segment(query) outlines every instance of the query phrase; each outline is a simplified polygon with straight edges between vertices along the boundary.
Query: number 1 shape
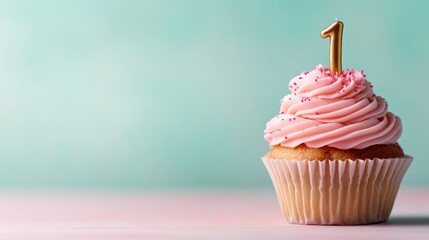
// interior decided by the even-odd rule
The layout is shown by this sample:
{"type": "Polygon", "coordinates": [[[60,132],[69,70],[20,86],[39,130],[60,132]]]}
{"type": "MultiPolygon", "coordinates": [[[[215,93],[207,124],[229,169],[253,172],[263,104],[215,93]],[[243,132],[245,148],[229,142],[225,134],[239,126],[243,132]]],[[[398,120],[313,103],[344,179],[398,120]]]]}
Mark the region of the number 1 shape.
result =
{"type": "Polygon", "coordinates": [[[342,43],[343,23],[340,21],[335,21],[335,22],[325,29],[321,31],[321,37],[324,38],[330,37],[330,71],[333,73],[337,73],[335,74],[340,75],[342,71],[342,43]]]}

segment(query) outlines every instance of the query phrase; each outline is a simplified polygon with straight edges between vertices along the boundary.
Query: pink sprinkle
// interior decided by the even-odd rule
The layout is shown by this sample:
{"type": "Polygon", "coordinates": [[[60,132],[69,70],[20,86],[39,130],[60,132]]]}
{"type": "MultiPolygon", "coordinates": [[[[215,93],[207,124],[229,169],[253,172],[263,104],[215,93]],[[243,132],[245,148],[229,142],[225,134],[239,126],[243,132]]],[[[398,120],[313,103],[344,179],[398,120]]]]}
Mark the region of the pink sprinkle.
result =
{"type": "Polygon", "coordinates": [[[297,85],[297,83],[295,82],[292,84],[297,85]]]}
{"type": "Polygon", "coordinates": [[[313,81],[318,82],[317,78],[313,81]]]}
{"type": "Polygon", "coordinates": [[[296,120],[295,116],[293,119],[294,120],[296,120]]]}
{"type": "Polygon", "coordinates": [[[287,139],[289,137],[286,136],[283,138],[287,139]]]}
{"type": "Polygon", "coordinates": [[[281,112],[281,114],[284,114],[284,112],[281,112]]]}
{"type": "Polygon", "coordinates": [[[304,79],[301,77],[299,77],[299,79],[304,79]]]}
{"type": "Polygon", "coordinates": [[[319,115],[319,113],[317,112],[314,113],[317,115],[319,115]]]}
{"type": "Polygon", "coordinates": [[[304,72],[304,75],[306,75],[310,72],[304,72]]]}

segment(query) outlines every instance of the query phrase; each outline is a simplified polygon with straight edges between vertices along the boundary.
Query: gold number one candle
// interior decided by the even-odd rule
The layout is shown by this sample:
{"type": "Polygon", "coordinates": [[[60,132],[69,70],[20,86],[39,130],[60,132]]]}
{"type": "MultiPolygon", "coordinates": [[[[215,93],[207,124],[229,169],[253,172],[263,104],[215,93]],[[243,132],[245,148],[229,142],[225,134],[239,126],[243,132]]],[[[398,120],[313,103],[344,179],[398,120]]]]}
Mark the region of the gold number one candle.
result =
{"type": "Polygon", "coordinates": [[[342,43],[343,23],[337,20],[325,29],[321,31],[321,37],[324,38],[330,37],[330,71],[333,73],[337,73],[335,74],[340,75],[342,71],[342,43]]]}

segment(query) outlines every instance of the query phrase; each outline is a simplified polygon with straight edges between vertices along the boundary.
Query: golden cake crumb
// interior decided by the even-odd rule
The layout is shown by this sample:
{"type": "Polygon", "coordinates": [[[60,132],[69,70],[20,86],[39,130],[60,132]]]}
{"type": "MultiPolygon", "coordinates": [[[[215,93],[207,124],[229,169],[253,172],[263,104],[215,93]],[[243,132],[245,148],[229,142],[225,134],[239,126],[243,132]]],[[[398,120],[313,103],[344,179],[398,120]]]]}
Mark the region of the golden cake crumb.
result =
{"type": "Polygon", "coordinates": [[[265,156],[271,159],[286,159],[293,160],[291,159],[302,160],[330,160],[337,159],[341,160],[352,159],[352,160],[359,159],[387,158],[403,157],[404,153],[402,149],[398,143],[393,144],[383,145],[375,145],[368,147],[364,149],[351,149],[343,150],[325,146],[320,148],[310,148],[303,144],[300,145],[294,148],[285,147],[277,145],[272,148],[265,156]]]}

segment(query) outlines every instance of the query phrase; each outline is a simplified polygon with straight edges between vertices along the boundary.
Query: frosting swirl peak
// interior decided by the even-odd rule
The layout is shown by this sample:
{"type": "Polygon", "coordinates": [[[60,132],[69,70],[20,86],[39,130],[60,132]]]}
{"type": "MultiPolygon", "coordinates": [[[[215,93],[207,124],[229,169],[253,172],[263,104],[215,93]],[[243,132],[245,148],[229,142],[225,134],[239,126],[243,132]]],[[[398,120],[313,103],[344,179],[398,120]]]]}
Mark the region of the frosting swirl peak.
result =
{"type": "Polygon", "coordinates": [[[287,147],[295,147],[302,144],[312,148],[319,148],[325,146],[334,147],[340,149],[362,149],[372,145],[383,144],[394,144],[401,135],[402,127],[400,118],[387,111],[387,103],[382,97],[376,96],[373,92],[371,83],[367,81],[363,71],[345,70],[338,76],[330,72],[328,67],[318,65],[310,72],[304,72],[290,81],[289,86],[291,93],[281,100],[280,113],[267,123],[264,136],[271,146],[279,145],[287,147]]]}

